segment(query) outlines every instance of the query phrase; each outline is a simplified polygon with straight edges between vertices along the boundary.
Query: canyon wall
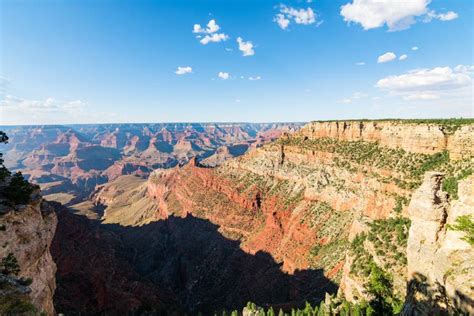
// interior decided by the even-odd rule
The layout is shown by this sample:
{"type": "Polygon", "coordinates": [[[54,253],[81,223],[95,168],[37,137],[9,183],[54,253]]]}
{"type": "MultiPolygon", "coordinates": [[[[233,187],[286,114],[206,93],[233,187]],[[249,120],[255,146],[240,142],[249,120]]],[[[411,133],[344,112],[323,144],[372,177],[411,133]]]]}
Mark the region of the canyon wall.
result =
{"type": "Polygon", "coordinates": [[[345,121],[313,122],[304,126],[301,131],[302,135],[312,138],[331,137],[339,140],[352,141],[362,140],[365,141],[374,141],[378,142],[382,145],[392,148],[401,148],[407,151],[417,153],[431,154],[445,150],[449,151],[452,159],[460,159],[474,156],[474,141],[472,136],[474,132],[474,124],[467,124],[455,130],[450,126],[440,123],[432,122],[422,123],[406,121],[402,120],[398,121],[345,121]]]}
{"type": "MultiPolygon", "coordinates": [[[[25,205],[8,206],[0,205],[1,209],[0,222],[2,229],[0,232],[0,258],[9,258],[18,264],[19,271],[17,276],[13,276],[10,280],[14,280],[12,284],[17,283],[17,279],[29,280],[23,293],[27,295],[28,299],[35,307],[38,312],[43,312],[49,315],[54,315],[53,297],[56,286],[55,274],[56,270],[56,266],[50,253],[50,247],[56,229],[57,219],[53,209],[40,197],[39,192],[35,192],[32,197],[32,201],[25,205]]],[[[6,291],[3,295],[9,295],[6,291]]]]}
{"type": "Polygon", "coordinates": [[[408,213],[412,223],[410,228],[407,251],[408,265],[408,291],[404,311],[405,315],[422,315],[446,313],[453,314],[458,310],[462,310],[470,314],[474,314],[474,290],[472,286],[474,282],[474,248],[464,238],[464,233],[450,228],[460,216],[474,216],[474,175],[459,183],[459,199],[450,202],[446,193],[442,191],[441,186],[444,175],[436,172],[426,173],[422,186],[414,193],[408,209],[408,213]]]}

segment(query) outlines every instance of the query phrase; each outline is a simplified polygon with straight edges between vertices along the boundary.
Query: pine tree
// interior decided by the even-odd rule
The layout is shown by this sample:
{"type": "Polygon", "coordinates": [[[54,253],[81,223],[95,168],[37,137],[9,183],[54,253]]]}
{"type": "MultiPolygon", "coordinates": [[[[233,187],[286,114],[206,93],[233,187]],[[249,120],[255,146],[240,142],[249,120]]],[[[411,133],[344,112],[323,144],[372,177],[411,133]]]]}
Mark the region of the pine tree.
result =
{"type": "Polygon", "coordinates": [[[272,307],[270,307],[267,312],[267,316],[275,316],[275,315],[274,311],[272,307]]]}

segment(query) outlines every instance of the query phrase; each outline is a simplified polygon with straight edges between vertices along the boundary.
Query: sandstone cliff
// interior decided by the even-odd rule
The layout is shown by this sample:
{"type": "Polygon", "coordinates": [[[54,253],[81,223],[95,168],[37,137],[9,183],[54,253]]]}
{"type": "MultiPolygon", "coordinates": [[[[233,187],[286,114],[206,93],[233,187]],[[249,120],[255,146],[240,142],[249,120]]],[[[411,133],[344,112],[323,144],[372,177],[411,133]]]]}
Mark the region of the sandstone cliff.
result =
{"type": "Polygon", "coordinates": [[[431,122],[421,123],[416,120],[402,120],[398,121],[388,120],[386,121],[346,121],[314,122],[302,127],[301,134],[312,138],[331,137],[339,140],[352,141],[361,140],[378,142],[382,145],[392,148],[401,148],[407,151],[417,153],[431,154],[445,150],[449,150],[452,159],[460,159],[474,156],[474,141],[472,135],[474,132],[474,124],[467,124],[459,127],[454,127],[448,123],[438,122],[435,121],[431,122]]]}
{"type": "Polygon", "coordinates": [[[443,174],[433,172],[426,174],[423,184],[413,195],[408,211],[412,223],[409,234],[407,253],[408,263],[407,267],[409,287],[404,311],[405,315],[421,315],[445,313],[452,314],[459,309],[474,315],[474,306],[473,302],[474,294],[474,248],[463,238],[465,233],[449,229],[450,225],[454,225],[458,217],[467,215],[474,216],[474,175],[459,183],[459,199],[450,202],[441,187],[443,174]]]}
{"type": "Polygon", "coordinates": [[[54,315],[53,297],[56,286],[55,278],[56,266],[50,254],[50,247],[56,228],[57,219],[55,214],[51,207],[40,197],[38,192],[36,192],[31,202],[26,205],[18,205],[13,207],[1,205],[3,214],[0,217],[0,226],[2,231],[0,231],[0,258],[5,258],[9,256],[12,260],[17,262],[19,270],[17,278],[25,280],[30,280],[29,289],[25,291],[31,303],[35,306],[37,311],[46,313],[48,315],[54,315]]]}

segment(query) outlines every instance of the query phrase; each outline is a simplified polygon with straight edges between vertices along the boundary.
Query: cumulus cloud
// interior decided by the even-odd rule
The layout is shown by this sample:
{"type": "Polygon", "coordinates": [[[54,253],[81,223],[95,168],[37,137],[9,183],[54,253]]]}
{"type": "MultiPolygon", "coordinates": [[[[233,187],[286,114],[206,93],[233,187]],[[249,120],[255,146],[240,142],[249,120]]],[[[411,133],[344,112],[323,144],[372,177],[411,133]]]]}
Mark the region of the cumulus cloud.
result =
{"type": "Polygon", "coordinates": [[[402,54],[399,58],[400,61],[402,61],[408,58],[409,57],[405,54],[402,54]]]}
{"type": "Polygon", "coordinates": [[[414,51],[417,51],[419,48],[417,46],[413,46],[411,49],[414,51]]]}
{"type": "Polygon", "coordinates": [[[229,38],[226,34],[222,33],[215,33],[217,34],[205,35],[201,40],[200,38],[200,43],[204,45],[208,44],[210,42],[218,42],[225,41],[229,38]]]}
{"type": "Polygon", "coordinates": [[[292,7],[289,7],[281,4],[279,8],[280,12],[274,17],[274,21],[278,24],[281,29],[287,29],[292,20],[295,24],[300,24],[307,25],[312,24],[316,22],[317,16],[313,10],[309,7],[305,9],[301,8],[297,9],[292,7]]]}
{"type": "Polygon", "coordinates": [[[206,28],[201,28],[203,27],[199,24],[194,24],[193,31],[193,33],[200,33],[209,34],[217,32],[220,28],[220,26],[215,23],[217,22],[213,19],[209,21],[206,28]]]}
{"type": "Polygon", "coordinates": [[[471,86],[472,82],[471,75],[474,69],[474,66],[469,66],[459,65],[453,69],[450,67],[438,67],[430,69],[416,69],[400,75],[389,76],[380,80],[376,83],[376,87],[395,95],[399,95],[408,100],[422,100],[437,99],[446,94],[453,93],[461,89],[471,86]]]}
{"type": "Polygon", "coordinates": [[[254,81],[261,80],[261,76],[254,76],[256,77],[251,76],[248,78],[250,81],[254,81]]]}
{"type": "Polygon", "coordinates": [[[253,49],[254,45],[249,41],[245,41],[240,37],[238,37],[237,40],[238,46],[240,51],[242,51],[244,57],[245,56],[251,56],[255,54],[255,50],[253,49]]]}
{"type": "Polygon", "coordinates": [[[358,62],[356,63],[355,64],[355,65],[360,66],[366,65],[365,64],[365,62],[358,62]]]}
{"type": "Polygon", "coordinates": [[[392,52],[388,52],[384,54],[379,56],[377,60],[378,63],[384,63],[392,61],[395,59],[396,59],[396,54],[395,54],[392,52]]]}
{"type": "Polygon", "coordinates": [[[225,72],[219,72],[218,75],[218,77],[222,79],[222,80],[226,80],[230,78],[230,77],[229,73],[225,72]]]}
{"type": "Polygon", "coordinates": [[[286,18],[283,14],[277,14],[274,19],[275,23],[276,21],[277,23],[282,30],[287,29],[290,23],[290,20],[286,18]]]}
{"type": "Polygon", "coordinates": [[[416,22],[417,17],[425,16],[425,22],[429,22],[434,18],[444,21],[448,21],[457,18],[457,14],[452,11],[442,14],[438,14],[428,8],[431,0],[416,0],[404,1],[382,0],[354,0],[342,6],[340,13],[346,22],[351,22],[358,23],[366,30],[387,26],[389,31],[397,31],[407,29],[416,22]]]}
{"type": "Polygon", "coordinates": [[[179,66],[175,72],[175,74],[179,75],[183,75],[187,74],[192,73],[192,67],[186,66],[179,66]]]}
{"type": "Polygon", "coordinates": [[[471,74],[473,71],[474,73],[474,65],[457,65],[454,69],[455,73],[456,72],[471,74]]]}
{"type": "Polygon", "coordinates": [[[193,31],[193,33],[197,33],[196,38],[199,39],[201,44],[205,45],[211,42],[219,42],[227,40],[230,37],[224,33],[215,33],[220,30],[220,26],[218,25],[214,19],[213,19],[208,22],[208,23],[205,29],[199,24],[194,24],[193,31]]]}

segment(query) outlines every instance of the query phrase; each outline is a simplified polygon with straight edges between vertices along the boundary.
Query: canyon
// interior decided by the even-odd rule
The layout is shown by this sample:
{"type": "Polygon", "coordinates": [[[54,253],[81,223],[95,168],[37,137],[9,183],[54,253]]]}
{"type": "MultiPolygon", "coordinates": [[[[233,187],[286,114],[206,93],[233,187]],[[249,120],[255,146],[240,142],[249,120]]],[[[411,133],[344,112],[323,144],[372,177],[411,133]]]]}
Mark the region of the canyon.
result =
{"type": "Polygon", "coordinates": [[[9,135],[10,141],[4,147],[5,166],[14,171],[20,171],[33,182],[40,184],[44,196],[51,195],[49,199],[57,200],[65,204],[83,200],[94,190],[95,186],[112,180],[121,175],[130,174],[146,176],[154,169],[171,167],[185,163],[193,157],[197,157],[205,164],[208,160],[213,166],[228,159],[245,153],[248,149],[260,146],[275,139],[284,132],[295,130],[302,124],[294,123],[255,124],[249,123],[167,123],[161,124],[113,124],[83,125],[5,126],[0,128],[9,135]]]}
{"type": "MultiPolygon", "coordinates": [[[[35,305],[50,313],[53,309],[52,293],[57,285],[54,301],[55,312],[95,314],[153,313],[158,314],[211,314],[217,311],[242,310],[249,300],[261,307],[288,310],[294,307],[303,307],[306,302],[325,305],[334,314],[340,314],[343,304],[355,305],[376,300],[370,281],[377,272],[386,278],[389,292],[383,299],[391,304],[393,314],[414,315],[473,313],[474,251],[466,232],[459,229],[459,219],[474,217],[474,120],[349,120],[345,121],[315,121],[301,127],[296,124],[270,124],[252,128],[241,125],[189,127],[178,125],[174,131],[169,127],[139,127],[139,135],[150,135],[149,142],[141,147],[138,132],[124,132],[123,128],[84,126],[58,133],[56,126],[47,132],[30,127],[14,132],[5,156],[9,167],[24,171],[32,182],[38,182],[50,203],[37,197],[26,210],[35,208],[51,226],[36,228],[48,232],[46,241],[37,241],[37,246],[47,248],[42,260],[49,268],[34,267],[48,277],[33,277],[32,289],[40,289],[34,282],[49,284],[50,292],[42,290],[42,295],[31,295],[35,305]],[[60,204],[63,193],[73,194],[75,198],[60,204]],[[47,297],[48,304],[35,297],[47,297]],[[53,235],[56,217],[58,224],[53,235]]],[[[10,211],[1,217],[2,224],[9,216],[21,217],[20,222],[27,223],[27,212],[10,211]]],[[[21,247],[13,248],[21,266],[29,267],[21,247]]]]}

